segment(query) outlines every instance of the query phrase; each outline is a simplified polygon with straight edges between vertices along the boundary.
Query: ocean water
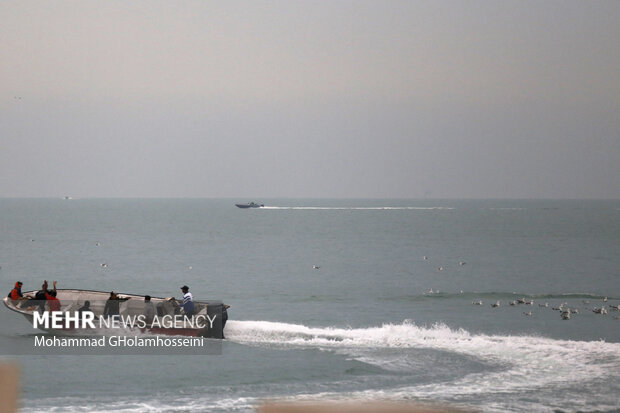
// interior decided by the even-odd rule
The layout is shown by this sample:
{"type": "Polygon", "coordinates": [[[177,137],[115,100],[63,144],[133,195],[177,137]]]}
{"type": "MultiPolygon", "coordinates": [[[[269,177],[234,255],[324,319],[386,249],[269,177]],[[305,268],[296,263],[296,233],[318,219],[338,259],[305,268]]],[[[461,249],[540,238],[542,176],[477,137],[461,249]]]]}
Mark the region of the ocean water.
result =
{"type": "MultiPolygon", "coordinates": [[[[480,200],[254,200],[265,203],[266,208],[243,210],[234,207],[234,202],[250,200],[173,199],[0,199],[0,279],[7,293],[18,278],[26,290],[38,289],[43,279],[58,280],[58,288],[76,288],[178,297],[180,285],[188,284],[196,299],[219,299],[231,305],[221,355],[189,356],[4,356],[21,363],[21,406],[28,412],[250,411],[265,400],[391,400],[440,403],[482,411],[620,411],[620,313],[608,306],[620,304],[620,201],[480,200]],[[579,311],[566,321],[553,308],[563,304],[579,311]],[[608,315],[595,314],[592,309],[605,305],[608,315]],[[508,305],[520,297],[534,304],[508,305]]],[[[17,315],[2,307],[0,339],[30,340],[27,321],[23,320],[25,331],[14,331],[5,321],[17,315]]]]}

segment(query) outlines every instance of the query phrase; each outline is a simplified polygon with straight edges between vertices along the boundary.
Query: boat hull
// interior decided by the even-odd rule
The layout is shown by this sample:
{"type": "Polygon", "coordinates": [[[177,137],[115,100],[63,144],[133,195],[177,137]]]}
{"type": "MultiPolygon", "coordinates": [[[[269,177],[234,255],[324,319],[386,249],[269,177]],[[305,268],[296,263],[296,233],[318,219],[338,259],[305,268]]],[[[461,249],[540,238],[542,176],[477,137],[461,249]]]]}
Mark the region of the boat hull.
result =
{"type": "Polygon", "coordinates": [[[251,202],[252,203],[244,204],[235,204],[235,206],[242,209],[255,208],[260,208],[265,206],[262,204],[258,204],[251,202]]]}
{"type": "MultiPolygon", "coordinates": [[[[196,313],[193,318],[184,319],[177,301],[171,298],[152,297],[151,302],[154,308],[154,320],[145,320],[145,305],[144,296],[133,294],[124,294],[118,293],[119,297],[130,299],[120,303],[118,320],[124,321],[133,319],[134,323],[124,330],[133,333],[174,336],[201,337],[220,339],[224,338],[223,329],[223,305],[220,301],[195,302],[196,313]],[[144,322],[134,322],[139,319],[144,322]]],[[[45,328],[41,326],[37,326],[40,330],[57,334],[71,335],[105,334],[115,331],[113,323],[103,316],[103,312],[106,302],[109,297],[109,292],[86,290],[65,290],[58,289],[57,297],[61,303],[60,312],[72,314],[84,305],[84,301],[89,301],[91,310],[95,318],[96,329],[68,328],[45,328]]],[[[34,298],[36,291],[30,291],[23,294],[29,301],[14,301],[6,297],[2,300],[6,307],[13,311],[22,314],[32,325],[35,312],[41,310],[34,298]]]]}

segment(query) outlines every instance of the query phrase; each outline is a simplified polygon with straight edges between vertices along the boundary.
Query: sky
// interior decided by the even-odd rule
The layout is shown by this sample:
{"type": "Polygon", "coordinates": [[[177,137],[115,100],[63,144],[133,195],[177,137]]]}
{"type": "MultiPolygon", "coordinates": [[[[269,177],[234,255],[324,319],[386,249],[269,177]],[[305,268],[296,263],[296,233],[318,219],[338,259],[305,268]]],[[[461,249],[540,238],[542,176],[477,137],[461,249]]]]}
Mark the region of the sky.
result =
{"type": "Polygon", "coordinates": [[[238,198],[243,201],[273,198],[517,198],[620,199],[620,1],[523,0],[403,1],[193,1],[180,0],[66,1],[0,0],[0,197],[153,197],[238,198]]]}

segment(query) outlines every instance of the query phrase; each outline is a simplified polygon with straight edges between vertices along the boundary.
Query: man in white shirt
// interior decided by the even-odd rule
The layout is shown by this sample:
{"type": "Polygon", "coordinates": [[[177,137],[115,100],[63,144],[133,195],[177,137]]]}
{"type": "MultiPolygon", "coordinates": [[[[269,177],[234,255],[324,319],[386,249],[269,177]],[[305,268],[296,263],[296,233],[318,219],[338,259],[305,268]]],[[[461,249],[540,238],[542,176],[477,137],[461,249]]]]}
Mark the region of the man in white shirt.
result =
{"type": "Polygon", "coordinates": [[[185,315],[189,317],[193,315],[195,310],[193,297],[191,293],[189,291],[189,287],[185,285],[181,288],[181,289],[183,293],[183,300],[182,305],[185,315]]]}

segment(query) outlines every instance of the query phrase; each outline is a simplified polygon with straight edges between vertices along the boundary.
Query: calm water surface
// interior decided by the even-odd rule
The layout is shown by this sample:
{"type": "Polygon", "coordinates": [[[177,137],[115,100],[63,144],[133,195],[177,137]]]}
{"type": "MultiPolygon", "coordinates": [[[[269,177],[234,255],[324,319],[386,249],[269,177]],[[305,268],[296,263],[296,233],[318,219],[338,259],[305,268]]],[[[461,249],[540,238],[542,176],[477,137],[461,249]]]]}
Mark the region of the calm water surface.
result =
{"type": "MultiPolygon", "coordinates": [[[[267,397],[294,400],[338,399],[436,401],[488,411],[612,411],[620,409],[620,313],[607,306],[620,304],[620,201],[262,200],[267,208],[244,210],[233,207],[240,200],[96,199],[0,199],[0,277],[7,293],[17,279],[24,281],[24,290],[38,289],[43,279],[59,281],[59,288],[77,288],[179,297],[179,286],[188,284],[196,299],[220,299],[232,306],[221,356],[21,356],[23,411],[249,411],[267,397]],[[553,308],[563,304],[579,311],[565,322],[553,308]],[[508,305],[519,298],[535,301],[530,305],[508,305]],[[591,309],[605,305],[609,314],[597,315],[591,309]]],[[[3,307],[0,316],[4,326],[1,340],[31,340],[28,322],[23,321],[23,329],[13,328],[15,315],[3,307]]]]}

